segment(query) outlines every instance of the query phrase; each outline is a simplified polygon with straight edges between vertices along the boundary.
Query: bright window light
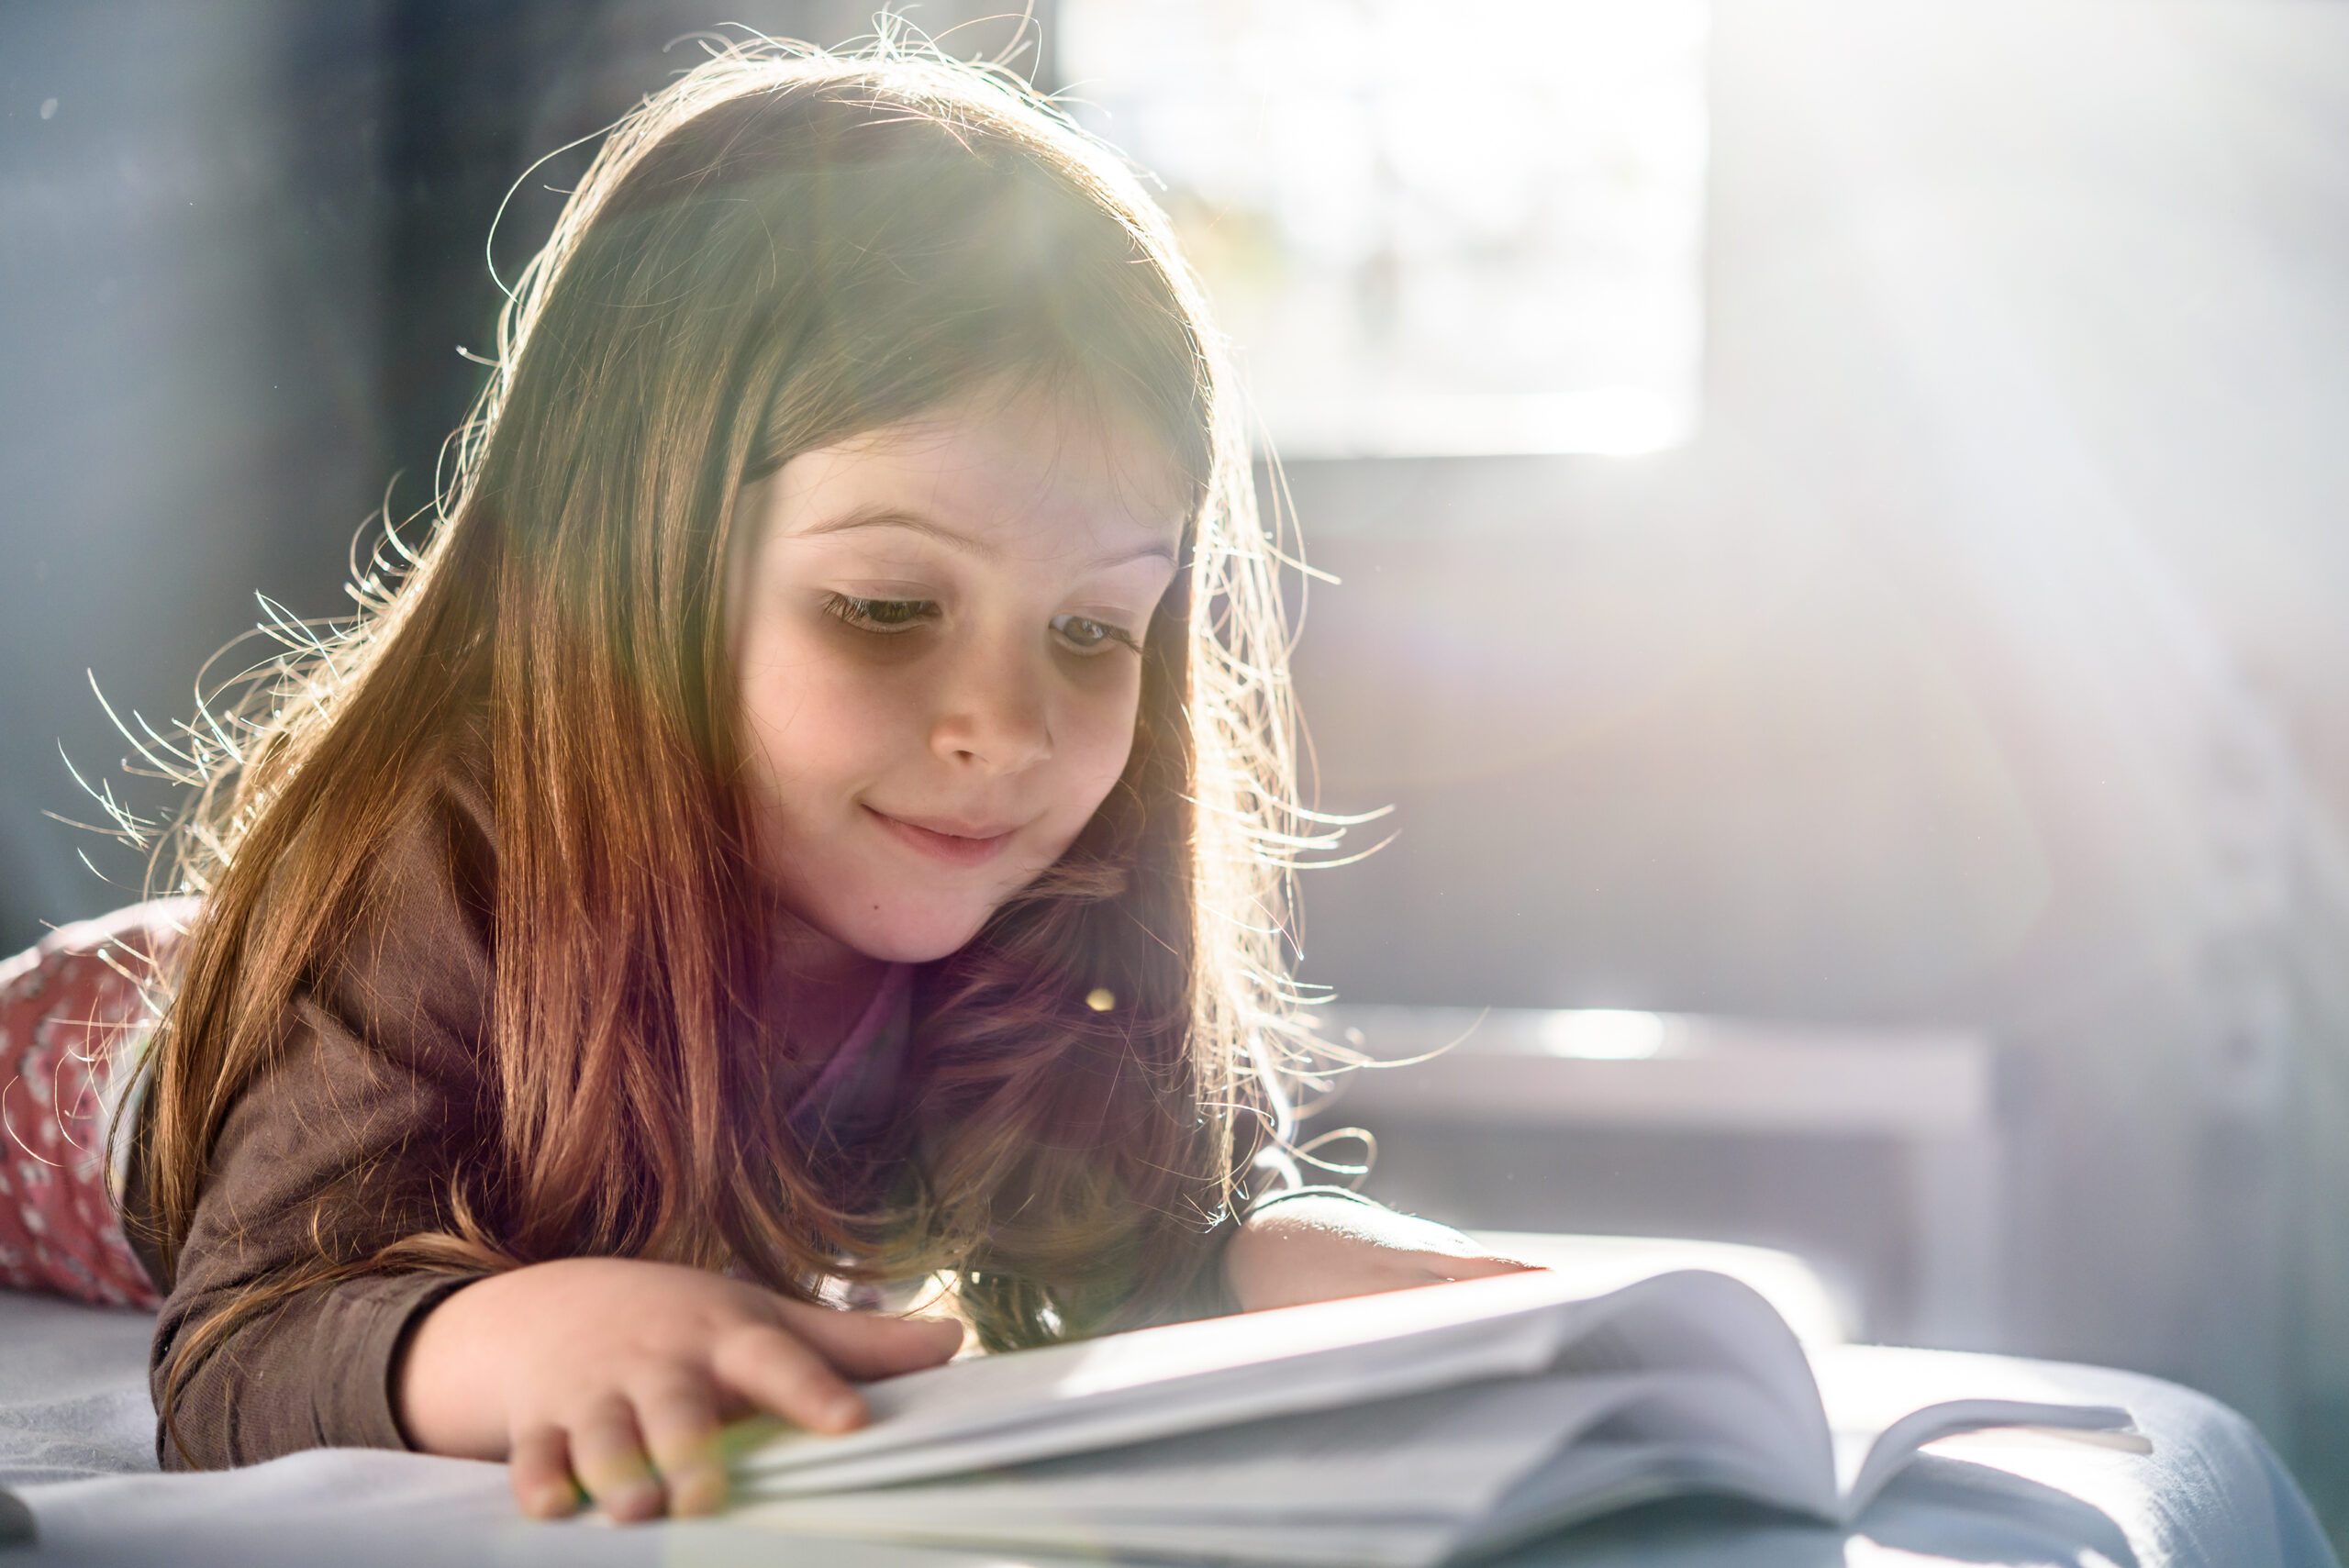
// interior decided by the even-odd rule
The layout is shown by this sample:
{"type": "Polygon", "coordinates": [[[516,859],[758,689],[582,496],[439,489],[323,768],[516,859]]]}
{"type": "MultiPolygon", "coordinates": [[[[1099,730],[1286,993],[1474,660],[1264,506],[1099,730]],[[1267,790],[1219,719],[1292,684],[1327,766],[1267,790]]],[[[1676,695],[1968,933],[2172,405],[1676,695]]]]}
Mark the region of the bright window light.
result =
{"type": "Polygon", "coordinates": [[[1657,1014],[1646,1011],[1606,1009],[1577,1009],[1550,1012],[1542,1019],[1539,1032],[1544,1050],[1559,1057],[1607,1060],[1644,1060],[1659,1054],[1664,1035],[1664,1022],[1657,1014]]]}
{"type": "Polygon", "coordinates": [[[1420,0],[1063,0],[1056,46],[1068,113],[1151,172],[1232,339],[1264,433],[1285,457],[1648,451],[1688,439],[1699,417],[1707,0],[1505,0],[1467,7],[1420,0]]]}

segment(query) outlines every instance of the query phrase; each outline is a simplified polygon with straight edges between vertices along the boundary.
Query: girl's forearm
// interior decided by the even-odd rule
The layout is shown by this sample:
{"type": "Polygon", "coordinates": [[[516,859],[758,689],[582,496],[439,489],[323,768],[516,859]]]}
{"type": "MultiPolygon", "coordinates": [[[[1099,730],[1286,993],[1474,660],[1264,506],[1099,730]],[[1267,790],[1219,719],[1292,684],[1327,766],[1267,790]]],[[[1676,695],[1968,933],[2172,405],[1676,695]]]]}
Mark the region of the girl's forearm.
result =
{"type": "Polygon", "coordinates": [[[1339,1189],[1282,1194],[1257,1205],[1222,1250],[1221,1269],[1228,1296],[1241,1312],[1337,1298],[1523,1268],[1529,1265],[1487,1255],[1474,1240],[1451,1227],[1386,1208],[1375,1201],[1339,1189]]]}
{"type": "Polygon", "coordinates": [[[1394,1210],[1375,1200],[1347,1189],[1330,1186],[1309,1186],[1269,1194],[1252,1206],[1241,1234],[1261,1230],[1275,1215],[1286,1226],[1301,1221],[1319,1229],[1341,1232],[1374,1243],[1401,1249],[1442,1249],[1473,1241],[1461,1231],[1432,1220],[1394,1210]]]}

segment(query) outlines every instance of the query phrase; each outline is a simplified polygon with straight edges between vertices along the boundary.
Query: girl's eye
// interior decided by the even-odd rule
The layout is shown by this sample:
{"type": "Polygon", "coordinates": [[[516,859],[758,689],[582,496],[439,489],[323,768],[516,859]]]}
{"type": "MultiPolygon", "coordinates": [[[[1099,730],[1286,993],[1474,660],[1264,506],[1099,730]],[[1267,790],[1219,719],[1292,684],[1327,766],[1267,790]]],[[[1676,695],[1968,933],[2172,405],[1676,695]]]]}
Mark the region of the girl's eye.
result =
{"type": "Polygon", "coordinates": [[[863,598],[831,592],[823,602],[824,610],[852,627],[878,635],[895,635],[909,630],[935,614],[935,607],[930,601],[906,601],[863,598]]]}
{"type": "Polygon", "coordinates": [[[1058,618],[1071,624],[1063,633],[1080,652],[1096,654],[1114,644],[1121,643],[1139,653],[1142,651],[1140,639],[1129,631],[1092,618],[1072,615],[1058,618]]]}
{"type": "MultiPolygon", "coordinates": [[[[830,593],[823,599],[823,610],[854,628],[879,636],[896,636],[916,628],[923,622],[936,617],[937,608],[931,601],[876,599],[830,593]]],[[[1094,656],[1118,643],[1140,652],[1143,650],[1140,639],[1128,630],[1091,617],[1072,615],[1057,617],[1054,624],[1070,647],[1084,656],[1094,656]]]]}

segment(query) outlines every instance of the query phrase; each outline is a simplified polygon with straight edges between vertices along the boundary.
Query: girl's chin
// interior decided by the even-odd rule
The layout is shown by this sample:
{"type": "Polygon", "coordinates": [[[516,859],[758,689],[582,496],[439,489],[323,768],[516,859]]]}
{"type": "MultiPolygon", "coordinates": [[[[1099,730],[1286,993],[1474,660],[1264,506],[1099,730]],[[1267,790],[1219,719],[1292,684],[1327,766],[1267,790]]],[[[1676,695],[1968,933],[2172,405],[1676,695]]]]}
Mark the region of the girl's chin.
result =
{"type": "Polygon", "coordinates": [[[929,962],[960,950],[981,929],[992,909],[945,911],[934,907],[916,909],[892,908],[885,896],[869,895],[843,907],[779,895],[785,919],[798,922],[804,940],[829,940],[879,962],[929,962]]]}
{"type": "Polygon", "coordinates": [[[930,919],[891,922],[874,918],[874,912],[866,911],[865,919],[851,923],[840,935],[842,940],[868,957],[884,962],[918,963],[944,958],[964,946],[984,923],[984,917],[951,923],[930,919]]]}

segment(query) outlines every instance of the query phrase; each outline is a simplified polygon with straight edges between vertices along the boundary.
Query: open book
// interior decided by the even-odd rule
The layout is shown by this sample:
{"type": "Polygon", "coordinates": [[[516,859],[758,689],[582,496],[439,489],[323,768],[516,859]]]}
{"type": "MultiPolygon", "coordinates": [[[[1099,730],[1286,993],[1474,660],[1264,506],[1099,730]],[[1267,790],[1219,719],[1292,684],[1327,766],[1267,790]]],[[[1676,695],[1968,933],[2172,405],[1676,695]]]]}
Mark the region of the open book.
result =
{"type": "Polygon", "coordinates": [[[1602,1512],[1679,1493],[1729,1493],[1834,1524],[1850,1522],[1926,1441],[1995,1425],[2133,1434],[2126,1409],[1975,1398],[1893,1411],[1857,1390],[1858,1420],[1832,1421],[1803,1348],[1775,1308],[1743,1282],[1707,1270],[1679,1270],[1604,1286],[1582,1271],[1516,1273],[1164,1327],[946,1365],[864,1385],[873,1420],[847,1435],[808,1434],[763,1418],[729,1429],[736,1522],[896,1541],[1289,1564],[1419,1566],[1483,1556],[1602,1512]]]}

